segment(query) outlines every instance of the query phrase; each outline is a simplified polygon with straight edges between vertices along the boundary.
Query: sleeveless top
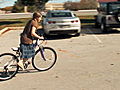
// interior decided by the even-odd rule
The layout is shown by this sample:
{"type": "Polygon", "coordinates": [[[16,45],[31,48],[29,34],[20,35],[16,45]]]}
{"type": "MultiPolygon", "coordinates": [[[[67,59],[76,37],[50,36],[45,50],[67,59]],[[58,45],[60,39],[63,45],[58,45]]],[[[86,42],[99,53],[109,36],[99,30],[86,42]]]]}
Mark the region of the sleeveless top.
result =
{"type": "Polygon", "coordinates": [[[39,25],[37,21],[35,20],[32,20],[28,21],[28,22],[25,27],[22,33],[21,32],[20,43],[23,44],[32,44],[33,43],[33,39],[31,38],[33,38],[31,34],[32,28],[33,26],[37,28],[35,29],[37,29],[39,25]]]}

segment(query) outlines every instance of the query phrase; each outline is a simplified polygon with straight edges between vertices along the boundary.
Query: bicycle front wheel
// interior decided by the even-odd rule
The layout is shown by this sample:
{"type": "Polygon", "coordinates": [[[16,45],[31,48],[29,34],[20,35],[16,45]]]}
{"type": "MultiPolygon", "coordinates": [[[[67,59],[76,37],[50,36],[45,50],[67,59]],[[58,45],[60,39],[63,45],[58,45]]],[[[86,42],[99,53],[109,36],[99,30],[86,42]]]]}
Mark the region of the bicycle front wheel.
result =
{"type": "Polygon", "coordinates": [[[32,59],[32,63],[33,67],[39,71],[46,71],[53,67],[56,62],[57,58],[57,54],[56,54],[55,50],[49,47],[44,47],[41,49],[37,50],[35,55],[32,59]]]}
{"type": "Polygon", "coordinates": [[[10,79],[15,76],[18,71],[19,68],[17,64],[18,60],[18,59],[14,54],[10,53],[3,53],[5,54],[1,54],[0,57],[0,80],[6,80],[10,79]]]}

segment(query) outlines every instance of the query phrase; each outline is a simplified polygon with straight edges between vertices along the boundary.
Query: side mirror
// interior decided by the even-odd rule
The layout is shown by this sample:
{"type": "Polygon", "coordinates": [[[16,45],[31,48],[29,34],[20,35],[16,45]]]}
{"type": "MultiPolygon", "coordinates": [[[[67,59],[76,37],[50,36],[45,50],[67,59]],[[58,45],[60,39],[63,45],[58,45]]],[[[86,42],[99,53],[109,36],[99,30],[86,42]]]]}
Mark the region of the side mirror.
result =
{"type": "Polygon", "coordinates": [[[76,17],[76,14],[73,15],[76,17]]]}

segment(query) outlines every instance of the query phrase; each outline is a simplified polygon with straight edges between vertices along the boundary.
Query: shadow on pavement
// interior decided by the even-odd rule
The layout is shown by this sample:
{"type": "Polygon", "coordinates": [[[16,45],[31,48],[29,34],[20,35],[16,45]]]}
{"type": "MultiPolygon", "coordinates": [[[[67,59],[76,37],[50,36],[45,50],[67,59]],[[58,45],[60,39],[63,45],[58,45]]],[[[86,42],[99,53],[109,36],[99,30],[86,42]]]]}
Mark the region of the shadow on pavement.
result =
{"type": "Polygon", "coordinates": [[[74,35],[61,34],[59,35],[45,35],[44,34],[44,30],[43,29],[39,29],[39,31],[38,29],[36,33],[41,36],[44,36],[42,35],[46,36],[44,37],[48,39],[46,40],[52,40],[65,39],[72,38],[74,35]]]}
{"type": "Polygon", "coordinates": [[[19,70],[17,74],[30,73],[34,73],[41,72],[35,69],[28,69],[24,71],[20,70],[19,70]]]}
{"type": "Polygon", "coordinates": [[[82,25],[82,29],[81,33],[86,34],[94,34],[98,35],[101,34],[99,35],[104,34],[120,34],[120,30],[116,29],[108,29],[108,31],[107,32],[103,32],[99,29],[101,28],[96,28],[95,25],[84,25],[83,27],[82,25]]]}
{"type": "Polygon", "coordinates": [[[72,38],[74,35],[48,35],[45,37],[49,40],[53,40],[64,39],[72,38]]]}
{"type": "Polygon", "coordinates": [[[120,30],[116,29],[108,29],[108,31],[106,32],[102,32],[100,29],[100,27],[98,28],[95,27],[95,19],[93,18],[89,18],[91,19],[87,18],[89,19],[85,18],[81,19],[83,18],[80,19],[82,24],[81,34],[97,34],[95,35],[104,34],[119,34],[120,32],[120,30]]]}
{"type": "Polygon", "coordinates": [[[11,24],[22,23],[21,21],[2,21],[1,23],[0,21],[0,25],[6,25],[11,24]]]}

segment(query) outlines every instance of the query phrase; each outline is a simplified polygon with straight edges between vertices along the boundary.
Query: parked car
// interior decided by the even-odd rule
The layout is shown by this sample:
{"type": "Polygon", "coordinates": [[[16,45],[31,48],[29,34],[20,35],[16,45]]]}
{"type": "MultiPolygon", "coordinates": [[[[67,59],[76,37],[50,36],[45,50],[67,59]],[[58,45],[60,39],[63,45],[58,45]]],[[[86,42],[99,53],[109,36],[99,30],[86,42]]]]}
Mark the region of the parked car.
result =
{"type": "Polygon", "coordinates": [[[112,2],[100,3],[100,7],[98,9],[98,15],[96,15],[95,20],[95,26],[97,27],[101,26],[100,27],[102,31],[103,32],[107,32],[108,30],[112,30],[108,28],[119,28],[120,26],[120,2],[116,1],[118,2],[112,2]]]}
{"type": "Polygon", "coordinates": [[[80,19],[74,15],[71,11],[67,10],[51,10],[49,11],[48,11],[44,19],[43,20],[43,26],[45,34],[49,35],[68,34],[76,34],[74,35],[78,36],[80,35],[81,27],[80,19]]]}

